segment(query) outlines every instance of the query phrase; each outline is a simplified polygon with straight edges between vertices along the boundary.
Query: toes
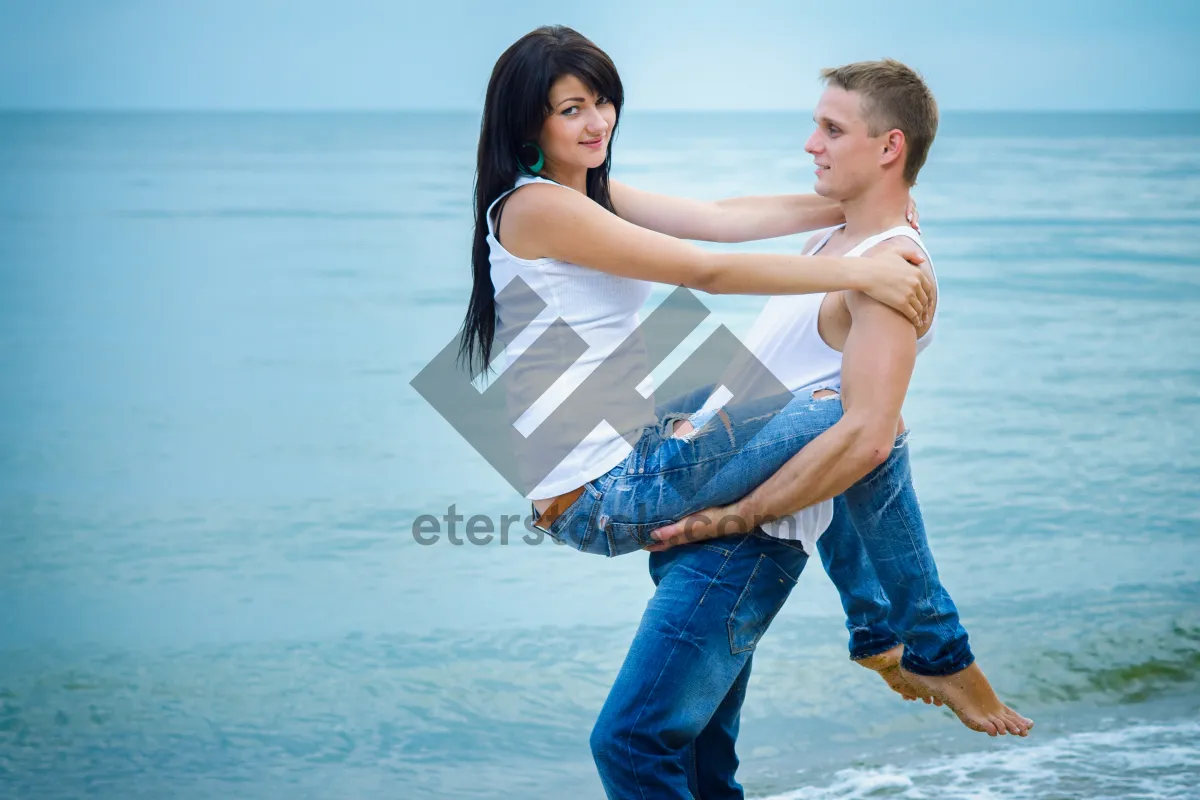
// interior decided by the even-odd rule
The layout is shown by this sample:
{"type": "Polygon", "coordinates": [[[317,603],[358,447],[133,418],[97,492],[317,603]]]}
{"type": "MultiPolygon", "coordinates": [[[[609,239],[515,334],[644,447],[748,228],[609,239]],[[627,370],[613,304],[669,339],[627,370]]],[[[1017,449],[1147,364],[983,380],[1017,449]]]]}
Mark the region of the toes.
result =
{"type": "Polygon", "coordinates": [[[985,731],[987,732],[992,736],[1004,735],[1006,733],[1006,729],[1002,724],[998,724],[996,720],[990,717],[987,717],[983,725],[985,731]]]}
{"type": "Polygon", "coordinates": [[[1022,736],[1028,735],[1029,728],[1032,727],[1032,720],[1027,719],[1005,705],[1002,717],[1011,733],[1022,736]]]}
{"type": "Polygon", "coordinates": [[[998,735],[996,727],[990,719],[985,719],[981,721],[970,718],[963,718],[962,720],[967,727],[978,732],[982,732],[994,737],[998,735]]]}

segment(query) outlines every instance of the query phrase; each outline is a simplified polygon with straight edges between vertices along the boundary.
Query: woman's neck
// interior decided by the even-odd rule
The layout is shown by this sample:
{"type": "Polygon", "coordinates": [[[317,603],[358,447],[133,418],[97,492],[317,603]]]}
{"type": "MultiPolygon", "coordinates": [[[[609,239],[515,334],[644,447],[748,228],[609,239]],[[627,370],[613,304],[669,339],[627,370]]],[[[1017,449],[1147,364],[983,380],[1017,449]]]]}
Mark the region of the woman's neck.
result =
{"type": "Polygon", "coordinates": [[[561,185],[574,189],[582,194],[587,195],[587,167],[563,168],[556,165],[547,164],[538,174],[561,185]]]}

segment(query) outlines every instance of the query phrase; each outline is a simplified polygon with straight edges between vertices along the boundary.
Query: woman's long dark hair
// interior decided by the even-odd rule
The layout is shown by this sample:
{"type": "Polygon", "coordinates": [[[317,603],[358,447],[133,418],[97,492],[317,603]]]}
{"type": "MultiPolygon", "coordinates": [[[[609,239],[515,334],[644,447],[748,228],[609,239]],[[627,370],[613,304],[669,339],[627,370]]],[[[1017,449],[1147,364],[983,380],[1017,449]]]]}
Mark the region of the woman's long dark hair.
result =
{"type": "MultiPolygon", "coordinates": [[[[519,158],[522,145],[537,141],[545,119],[550,114],[549,91],[555,80],[573,74],[593,92],[608,98],[619,116],[623,101],[623,87],[613,61],[591,41],[567,26],[545,26],[532,31],[510,46],[497,61],[489,80],[481,124],[474,192],[473,289],[460,335],[459,360],[475,375],[489,368],[495,331],[494,287],[490,274],[487,211],[494,200],[514,185],[521,165],[519,158]]],[[[610,211],[609,176],[612,155],[611,138],[617,132],[614,121],[608,153],[602,166],[587,171],[586,186],[588,197],[610,211]]]]}

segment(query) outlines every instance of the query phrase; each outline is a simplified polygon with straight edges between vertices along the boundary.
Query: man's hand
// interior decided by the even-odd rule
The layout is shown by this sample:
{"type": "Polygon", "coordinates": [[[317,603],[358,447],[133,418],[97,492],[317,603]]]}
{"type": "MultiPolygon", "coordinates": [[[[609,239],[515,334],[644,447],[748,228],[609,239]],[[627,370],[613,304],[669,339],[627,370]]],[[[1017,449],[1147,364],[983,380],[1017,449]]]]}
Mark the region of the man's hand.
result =
{"type": "Polygon", "coordinates": [[[676,522],[652,532],[652,537],[659,543],[643,548],[651,552],[663,551],[677,545],[697,542],[729,535],[750,533],[757,523],[735,503],[722,507],[712,507],[687,516],[676,522]]]}

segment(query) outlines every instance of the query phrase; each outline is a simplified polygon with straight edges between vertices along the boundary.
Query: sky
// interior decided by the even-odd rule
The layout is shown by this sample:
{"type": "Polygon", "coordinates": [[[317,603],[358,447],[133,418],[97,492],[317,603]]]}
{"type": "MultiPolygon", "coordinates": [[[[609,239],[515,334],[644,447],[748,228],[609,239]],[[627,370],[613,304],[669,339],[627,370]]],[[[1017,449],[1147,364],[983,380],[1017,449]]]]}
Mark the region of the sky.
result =
{"type": "Polygon", "coordinates": [[[508,45],[537,25],[557,23],[574,27],[611,54],[623,78],[629,109],[680,110],[811,109],[819,92],[818,69],[856,60],[891,56],[922,72],[946,110],[1200,110],[1200,0],[1041,0],[891,0],[638,1],[449,0],[0,0],[0,109],[293,110],[479,110],[492,64],[508,45]]]}

